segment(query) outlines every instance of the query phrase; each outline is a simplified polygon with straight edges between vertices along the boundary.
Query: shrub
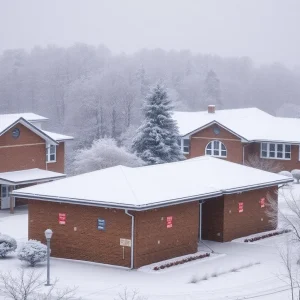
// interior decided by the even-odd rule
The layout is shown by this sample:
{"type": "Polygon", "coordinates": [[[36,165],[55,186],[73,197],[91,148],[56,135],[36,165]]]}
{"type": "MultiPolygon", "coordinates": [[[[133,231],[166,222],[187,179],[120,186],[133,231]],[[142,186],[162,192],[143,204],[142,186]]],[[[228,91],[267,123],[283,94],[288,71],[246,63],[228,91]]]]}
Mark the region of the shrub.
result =
{"type": "Polygon", "coordinates": [[[291,230],[287,229],[285,230],[283,230],[270,233],[259,236],[253,237],[254,238],[245,239],[244,242],[252,242],[256,241],[270,237],[271,237],[291,232],[291,230]]]}
{"type": "Polygon", "coordinates": [[[159,266],[155,266],[153,269],[153,270],[158,271],[160,269],[168,268],[174,266],[182,264],[195,260],[205,258],[210,256],[210,253],[206,253],[202,255],[192,256],[190,256],[190,257],[173,262],[167,263],[159,266]]]}
{"type": "Polygon", "coordinates": [[[298,184],[299,184],[300,178],[300,170],[299,169],[295,169],[291,171],[292,175],[293,175],[294,179],[296,179],[298,184]]]}
{"type": "Polygon", "coordinates": [[[17,243],[15,239],[7,235],[4,235],[0,234],[0,257],[4,257],[10,252],[11,252],[15,251],[17,247],[17,243]]]}
{"type": "Polygon", "coordinates": [[[293,176],[291,172],[287,171],[282,171],[277,174],[281,175],[292,178],[293,176]]]}
{"type": "Polygon", "coordinates": [[[197,283],[199,280],[196,275],[193,275],[192,279],[191,277],[190,283],[197,283]]]}
{"type": "Polygon", "coordinates": [[[33,267],[38,263],[40,262],[44,262],[47,258],[47,246],[36,240],[30,240],[24,244],[21,248],[18,254],[18,258],[22,261],[26,261],[27,262],[33,267]]]}

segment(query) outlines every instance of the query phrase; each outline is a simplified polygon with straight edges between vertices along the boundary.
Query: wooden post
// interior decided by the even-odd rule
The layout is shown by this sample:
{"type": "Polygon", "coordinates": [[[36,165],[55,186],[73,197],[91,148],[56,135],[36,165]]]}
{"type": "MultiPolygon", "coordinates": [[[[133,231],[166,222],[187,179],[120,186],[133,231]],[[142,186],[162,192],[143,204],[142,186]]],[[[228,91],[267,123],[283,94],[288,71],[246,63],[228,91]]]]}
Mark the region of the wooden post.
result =
{"type": "MultiPolygon", "coordinates": [[[[10,214],[14,214],[14,205],[15,207],[14,203],[15,205],[14,201],[14,197],[12,196],[10,196],[10,214]]],[[[9,186],[9,192],[10,194],[13,190],[13,186],[9,186]]]]}

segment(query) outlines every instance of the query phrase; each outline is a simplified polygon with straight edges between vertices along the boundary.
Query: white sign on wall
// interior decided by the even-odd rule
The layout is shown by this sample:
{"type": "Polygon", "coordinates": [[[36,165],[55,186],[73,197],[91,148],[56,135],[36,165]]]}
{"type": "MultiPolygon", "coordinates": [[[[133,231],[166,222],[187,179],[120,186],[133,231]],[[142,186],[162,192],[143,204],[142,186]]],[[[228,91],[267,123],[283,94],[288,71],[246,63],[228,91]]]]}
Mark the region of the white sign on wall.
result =
{"type": "Polygon", "coordinates": [[[131,240],[129,239],[124,239],[120,238],[120,246],[132,247],[131,246],[131,240]]]}

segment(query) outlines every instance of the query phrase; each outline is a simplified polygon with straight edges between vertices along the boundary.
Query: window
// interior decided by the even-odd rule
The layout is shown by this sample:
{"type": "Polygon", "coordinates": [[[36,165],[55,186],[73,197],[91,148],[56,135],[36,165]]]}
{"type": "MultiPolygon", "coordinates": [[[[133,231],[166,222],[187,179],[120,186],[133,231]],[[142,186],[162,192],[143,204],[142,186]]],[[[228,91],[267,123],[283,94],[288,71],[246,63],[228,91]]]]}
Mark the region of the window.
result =
{"type": "Polygon", "coordinates": [[[54,145],[47,145],[46,152],[46,162],[56,162],[56,146],[54,145]]]}
{"type": "Polygon", "coordinates": [[[183,152],[185,153],[189,153],[190,144],[190,140],[188,139],[183,139],[183,152]]]}
{"type": "Polygon", "coordinates": [[[269,143],[261,143],[261,157],[264,158],[284,159],[291,159],[291,145],[289,144],[269,143]]]}
{"type": "Polygon", "coordinates": [[[227,157],[227,151],[225,146],[222,142],[215,140],[216,141],[212,141],[206,145],[205,154],[208,155],[220,157],[227,157]]]}

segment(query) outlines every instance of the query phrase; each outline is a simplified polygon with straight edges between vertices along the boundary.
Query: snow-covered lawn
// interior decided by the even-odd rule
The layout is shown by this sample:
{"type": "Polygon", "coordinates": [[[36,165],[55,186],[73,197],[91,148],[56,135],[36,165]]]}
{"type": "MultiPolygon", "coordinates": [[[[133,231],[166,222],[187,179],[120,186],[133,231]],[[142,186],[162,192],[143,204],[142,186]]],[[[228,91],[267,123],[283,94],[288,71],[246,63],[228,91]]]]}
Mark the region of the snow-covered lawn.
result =
{"type": "MultiPolygon", "coordinates": [[[[240,243],[242,239],[228,243],[205,242],[207,246],[199,244],[199,252],[209,252],[209,247],[215,251],[212,257],[194,261],[178,266],[170,268],[166,271],[151,272],[152,266],[144,267],[139,270],[134,270],[85,262],[51,258],[51,270],[52,278],[59,278],[58,288],[78,286],[77,294],[84,299],[103,299],[107,300],[118,299],[118,293],[122,293],[126,287],[129,291],[137,290],[139,294],[151,300],[164,299],[176,300],[191,299],[216,300],[259,299],[271,300],[282,299],[290,299],[288,285],[278,277],[285,272],[279,254],[279,249],[285,245],[288,234],[278,236],[251,243],[240,243]],[[207,276],[209,280],[202,280],[191,284],[192,278],[203,278],[207,276]]],[[[0,232],[11,235],[16,238],[19,244],[27,240],[27,215],[25,210],[17,211],[15,215],[10,215],[6,212],[0,212],[0,232]]],[[[10,270],[15,271],[23,265],[14,255],[5,259],[0,259],[0,271],[6,271],[10,270]]],[[[292,191],[296,195],[300,195],[300,185],[295,184],[292,191]]],[[[46,271],[46,264],[38,266],[38,271],[46,271]]],[[[279,203],[281,207],[286,208],[281,194],[279,203]]]]}

